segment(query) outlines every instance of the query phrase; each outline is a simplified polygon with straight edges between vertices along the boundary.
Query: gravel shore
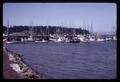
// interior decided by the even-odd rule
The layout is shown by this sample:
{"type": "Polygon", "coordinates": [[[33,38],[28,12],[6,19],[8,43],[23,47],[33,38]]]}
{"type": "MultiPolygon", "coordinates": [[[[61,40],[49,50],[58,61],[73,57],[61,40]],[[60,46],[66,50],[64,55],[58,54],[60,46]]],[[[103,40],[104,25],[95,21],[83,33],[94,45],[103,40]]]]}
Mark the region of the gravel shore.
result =
{"type": "Polygon", "coordinates": [[[22,60],[23,59],[19,56],[21,55],[15,54],[15,53],[10,51],[4,47],[3,50],[3,78],[6,79],[45,79],[45,77],[41,76],[43,75],[38,74],[25,64],[24,63],[22,60]]]}

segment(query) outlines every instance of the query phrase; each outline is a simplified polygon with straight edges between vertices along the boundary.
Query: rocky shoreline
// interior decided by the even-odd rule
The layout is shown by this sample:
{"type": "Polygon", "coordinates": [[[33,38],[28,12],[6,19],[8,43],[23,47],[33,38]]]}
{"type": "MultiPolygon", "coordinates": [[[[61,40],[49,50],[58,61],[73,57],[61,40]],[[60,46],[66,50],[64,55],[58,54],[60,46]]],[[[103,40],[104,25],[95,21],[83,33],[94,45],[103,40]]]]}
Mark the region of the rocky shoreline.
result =
{"type": "MultiPolygon", "coordinates": [[[[4,47],[3,48],[3,55],[7,55],[8,57],[8,59],[4,61],[7,61],[10,63],[8,65],[10,66],[7,68],[11,67],[13,71],[14,70],[16,73],[16,75],[18,75],[17,79],[45,79],[45,77],[43,77],[43,76],[39,74],[34,71],[29,67],[22,61],[22,57],[20,55],[13,52],[4,47]]],[[[8,71],[8,75],[9,73],[9,71],[4,69],[4,65],[3,67],[3,78],[8,79],[10,78],[8,77],[9,78],[5,78],[6,74],[5,76],[4,71],[8,71]]],[[[15,79],[17,78],[12,78],[15,79]]],[[[2,59],[4,60],[4,58],[2,59]]]]}

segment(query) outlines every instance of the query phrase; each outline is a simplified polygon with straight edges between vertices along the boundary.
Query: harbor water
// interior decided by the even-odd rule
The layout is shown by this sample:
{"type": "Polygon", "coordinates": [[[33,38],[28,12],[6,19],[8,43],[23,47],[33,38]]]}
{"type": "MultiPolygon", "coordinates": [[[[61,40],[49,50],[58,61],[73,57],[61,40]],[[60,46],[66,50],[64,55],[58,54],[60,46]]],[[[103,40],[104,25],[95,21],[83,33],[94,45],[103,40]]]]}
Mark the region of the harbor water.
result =
{"type": "Polygon", "coordinates": [[[106,42],[98,42],[72,43],[37,43],[33,42],[17,43],[3,45],[5,46],[10,50],[15,52],[16,53],[21,54],[24,61],[25,62],[33,69],[37,72],[42,74],[46,76],[47,78],[52,79],[115,79],[117,75],[116,76],[117,72],[116,68],[117,62],[116,41],[110,41],[106,42]]]}

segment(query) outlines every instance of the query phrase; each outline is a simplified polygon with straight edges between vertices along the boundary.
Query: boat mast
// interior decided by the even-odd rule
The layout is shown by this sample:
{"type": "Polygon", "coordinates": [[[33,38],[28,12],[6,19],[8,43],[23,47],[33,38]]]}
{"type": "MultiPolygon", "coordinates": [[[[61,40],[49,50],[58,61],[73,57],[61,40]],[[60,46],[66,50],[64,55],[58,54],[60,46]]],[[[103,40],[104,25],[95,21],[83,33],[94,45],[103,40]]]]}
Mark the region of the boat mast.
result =
{"type": "Polygon", "coordinates": [[[93,33],[93,26],[91,22],[91,28],[90,31],[92,35],[93,33]]]}
{"type": "Polygon", "coordinates": [[[113,25],[113,35],[116,35],[116,29],[113,25]]]}
{"type": "Polygon", "coordinates": [[[9,26],[9,21],[8,19],[7,26],[7,40],[9,40],[9,32],[10,24],[9,26]]]}
{"type": "Polygon", "coordinates": [[[49,26],[47,26],[47,33],[49,36],[49,26]]]}
{"type": "Polygon", "coordinates": [[[89,24],[87,24],[87,31],[90,32],[89,28],[89,24]]]}
{"type": "Polygon", "coordinates": [[[9,20],[8,19],[7,30],[7,36],[9,36],[9,26],[10,28],[9,24],[9,20]]]}
{"type": "Polygon", "coordinates": [[[31,30],[31,36],[33,40],[33,23],[32,21],[31,30]]]}
{"type": "Polygon", "coordinates": [[[31,24],[30,33],[30,37],[33,41],[33,22],[31,24]]]}
{"type": "Polygon", "coordinates": [[[85,27],[83,32],[85,33],[83,33],[85,36],[86,25],[85,23],[85,27]]]}

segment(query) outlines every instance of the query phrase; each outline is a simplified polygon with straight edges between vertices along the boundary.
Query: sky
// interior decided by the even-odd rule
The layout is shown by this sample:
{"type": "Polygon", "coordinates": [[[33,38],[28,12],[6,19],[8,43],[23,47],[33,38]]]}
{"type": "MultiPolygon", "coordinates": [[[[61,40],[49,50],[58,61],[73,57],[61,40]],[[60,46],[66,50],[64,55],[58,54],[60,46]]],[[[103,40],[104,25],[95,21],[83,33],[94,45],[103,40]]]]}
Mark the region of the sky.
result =
{"type": "Polygon", "coordinates": [[[117,17],[116,12],[117,14],[116,4],[114,3],[6,3],[4,4],[3,5],[3,24],[4,26],[8,26],[8,21],[11,26],[18,25],[31,25],[35,26],[42,25],[59,25],[64,26],[77,28],[82,27],[82,28],[89,27],[89,29],[92,23],[93,28],[93,32],[110,32],[114,30],[112,29],[115,29],[117,25],[116,24],[117,17]]]}

